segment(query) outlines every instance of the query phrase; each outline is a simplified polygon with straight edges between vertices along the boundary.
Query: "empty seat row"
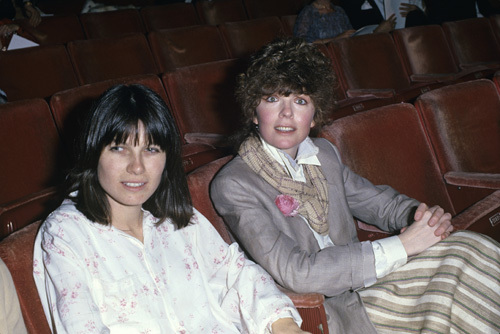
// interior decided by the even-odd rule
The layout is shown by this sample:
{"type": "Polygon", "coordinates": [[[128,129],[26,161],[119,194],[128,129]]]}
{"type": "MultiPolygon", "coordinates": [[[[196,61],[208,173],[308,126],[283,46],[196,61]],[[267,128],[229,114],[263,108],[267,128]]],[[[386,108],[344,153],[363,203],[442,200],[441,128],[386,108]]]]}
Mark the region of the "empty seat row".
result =
{"type": "Polygon", "coordinates": [[[46,16],[42,17],[42,22],[36,29],[47,36],[41,43],[45,44],[66,43],[73,40],[82,39],[117,37],[129,33],[146,33],[150,31],[205,24],[214,25],[230,22],[273,16],[297,15],[303,4],[301,0],[276,0],[271,2],[260,0],[204,0],[193,3],[180,2],[163,5],[146,6],[138,9],[127,8],[112,11],[46,16]]]}
{"type": "Polygon", "coordinates": [[[245,57],[276,37],[283,35],[283,28],[279,17],[268,17],[259,19],[228,23],[219,27],[204,25],[151,32],[148,36],[140,33],[133,33],[119,37],[72,41],[64,45],[50,45],[9,51],[0,53],[0,88],[6,92],[9,102],[27,98],[46,98],[58,91],[90,83],[138,74],[159,74],[183,66],[224,59],[245,57]]]}
{"type": "MultiPolygon", "coordinates": [[[[286,35],[285,23],[276,16],[258,19],[226,23],[219,26],[202,25],[154,31],[147,35],[136,33],[114,38],[72,41],[65,46],[59,45],[45,46],[0,53],[0,86],[7,94],[10,101],[39,97],[46,98],[58,91],[85,84],[132,75],[153,73],[160,74],[184,66],[232,58],[246,58],[258,48],[278,36],[286,35]]],[[[452,82],[490,76],[500,66],[500,48],[489,20],[484,18],[445,23],[441,26],[433,25],[396,30],[391,34],[373,34],[343,39],[319,46],[332,58],[339,82],[337,93],[339,100],[339,108],[362,110],[382,104],[399,101],[410,101],[423,92],[452,82]]]]}
{"type": "Polygon", "coordinates": [[[454,228],[476,230],[500,241],[500,95],[493,82],[485,78],[444,87],[421,95],[414,104],[401,103],[389,105],[337,119],[331,124],[324,127],[319,135],[333,142],[338,148],[344,163],[357,173],[377,184],[388,184],[401,192],[428,204],[437,204],[452,214],[454,228]]]}
{"type": "Polygon", "coordinates": [[[491,78],[494,72],[500,69],[500,44],[497,40],[490,20],[485,18],[477,18],[460,21],[447,22],[442,25],[430,25],[396,30],[391,33],[365,35],[333,41],[327,44],[336,71],[340,86],[337,92],[340,100],[339,107],[345,111],[341,116],[350,111],[357,111],[394,102],[411,102],[422,93],[452,83],[485,77],[491,78]]]}

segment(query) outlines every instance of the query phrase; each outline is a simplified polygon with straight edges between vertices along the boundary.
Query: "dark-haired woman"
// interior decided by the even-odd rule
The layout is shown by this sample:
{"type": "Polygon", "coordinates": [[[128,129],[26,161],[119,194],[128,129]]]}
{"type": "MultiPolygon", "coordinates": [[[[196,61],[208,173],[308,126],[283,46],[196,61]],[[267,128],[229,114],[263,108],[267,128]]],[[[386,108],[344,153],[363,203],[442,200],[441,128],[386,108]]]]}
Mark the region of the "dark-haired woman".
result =
{"type": "Polygon", "coordinates": [[[332,94],[335,81],[329,59],[315,46],[295,37],[271,42],[254,55],[248,69],[240,76],[237,92],[246,123],[238,139],[238,155],[223,168],[212,183],[211,195],[215,205],[236,238],[251,258],[268,271],[279,284],[298,293],[314,292],[325,295],[325,305],[330,333],[498,333],[500,329],[500,248],[497,242],[479,234],[461,231],[452,234],[451,215],[438,206],[430,207],[400,193],[388,186],[376,185],[356,174],[343,164],[338,149],[325,139],[308,137],[312,128],[322,125],[333,100],[332,94]],[[371,242],[358,240],[353,216],[396,235],[371,242]]]}
{"type": "Polygon", "coordinates": [[[273,281],[260,267],[244,258],[236,244],[228,246],[204,217],[192,207],[181,161],[179,137],[172,118],[162,99],[150,90],[140,85],[112,87],[103,95],[91,112],[81,137],[77,164],[70,174],[67,198],[43,223],[36,240],[34,258],[34,277],[49,324],[53,332],[64,333],[303,333],[297,325],[300,319],[290,300],[277,289],[273,281]]]}

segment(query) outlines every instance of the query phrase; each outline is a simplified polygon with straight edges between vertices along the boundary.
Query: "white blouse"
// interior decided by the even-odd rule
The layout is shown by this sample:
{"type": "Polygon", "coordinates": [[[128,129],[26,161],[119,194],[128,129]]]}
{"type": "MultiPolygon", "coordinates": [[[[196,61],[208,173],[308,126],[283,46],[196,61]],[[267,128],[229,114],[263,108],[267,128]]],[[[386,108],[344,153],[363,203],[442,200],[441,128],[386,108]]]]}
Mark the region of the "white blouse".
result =
{"type": "Polygon", "coordinates": [[[278,290],[270,276],[259,266],[244,257],[237,244],[227,245],[208,220],[195,210],[191,225],[178,230],[168,221],[156,226],[157,219],[148,212],[144,212],[143,227],[144,243],[113,227],[92,222],[76,209],[72,201],[66,199],[59,209],[53,212],[42,225],[35,242],[34,259],[34,277],[48,321],[53,331],[59,333],[243,333],[269,333],[273,322],[280,318],[291,317],[300,325],[301,319],[289,298],[278,290]]]}

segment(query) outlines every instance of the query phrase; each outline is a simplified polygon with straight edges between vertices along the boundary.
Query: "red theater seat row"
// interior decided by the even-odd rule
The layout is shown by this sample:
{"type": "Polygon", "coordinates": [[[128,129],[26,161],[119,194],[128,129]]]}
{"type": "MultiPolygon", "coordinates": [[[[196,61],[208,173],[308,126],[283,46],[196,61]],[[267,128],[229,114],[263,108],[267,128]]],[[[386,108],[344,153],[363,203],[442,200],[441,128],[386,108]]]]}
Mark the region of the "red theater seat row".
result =
{"type": "MultiPolygon", "coordinates": [[[[66,13],[42,17],[42,22],[37,28],[42,34],[46,34],[47,38],[39,41],[44,44],[65,43],[72,40],[83,39],[115,37],[134,32],[143,33],[164,29],[183,27],[202,24],[217,25],[227,22],[240,21],[271,16],[297,15],[304,4],[302,0],[281,0],[272,2],[260,0],[245,1],[241,0],[200,0],[193,3],[178,2],[162,5],[152,5],[152,1],[137,4],[135,8],[129,8],[100,12],[89,12],[83,13],[73,10],[66,13]]],[[[41,7],[48,13],[52,12],[53,8],[44,9],[44,3],[41,7]]],[[[21,24],[27,20],[20,20],[21,24]]],[[[115,1],[115,5],[121,5],[115,1]]],[[[129,2],[122,5],[129,5],[129,2]]]]}
{"type": "MultiPolygon", "coordinates": [[[[202,25],[154,31],[145,36],[142,32],[131,33],[117,37],[70,41],[66,46],[66,53],[63,45],[39,47],[0,53],[0,72],[6,73],[0,77],[0,86],[7,94],[10,101],[37,97],[48,98],[56,92],[79,85],[138,74],[162,74],[175,68],[232,58],[246,58],[257,49],[276,37],[289,34],[289,27],[277,16],[223,23],[218,26],[202,25]],[[76,75],[78,82],[73,82],[76,75]]],[[[500,47],[493,33],[491,20],[479,18],[449,23],[461,29],[449,29],[444,26],[432,25],[398,30],[393,33],[364,35],[336,41],[326,44],[326,54],[331,58],[340,83],[336,92],[340,100],[337,107],[339,112],[335,117],[399,101],[411,102],[421,93],[449,83],[491,76],[500,62],[500,47]],[[460,37],[469,30],[491,32],[480,38],[460,37]],[[452,40],[462,41],[460,51],[454,51],[452,40]],[[470,53],[470,60],[464,59],[470,53]]]]}
{"type": "MultiPolygon", "coordinates": [[[[425,202],[438,204],[453,214],[452,222],[457,229],[465,228],[487,234],[500,241],[500,176],[500,158],[498,154],[500,142],[500,94],[491,80],[482,79],[447,86],[421,95],[414,105],[406,103],[392,104],[341,118],[324,127],[320,135],[336,144],[345,163],[356,172],[379,184],[389,184],[400,191],[425,202]],[[468,151],[456,143],[464,138],[468,151]],[[454,132],[461,137],[457,140],[452,139],[454,132]],[[469,141],[470,136],[482,140],[469,141]]],[[[49,333],[32,277],[32,246],[39,223],[35,222],[9,236],[0,243],[0,253],[10,270],[17,288],[21,306],[30,333],[49,333]]],[[[194,204],[213,224],[226,241],[230,242],[230,234],[212,206],[208,191],[210,182],[216,173],[232,156],[219,159],[213,158],[188,174],[188,182],[194,204]]],[[[321,295],[313,294],[304,295],[290,294],[305,320],[304,329],[314,333],[322,333],[318,325],[326,326],[326,318],[322,304],[324,299],[321,295]]],[[[366,228],[366,224],[358,222],[360,239],[373,239],[383,235],[366,228]]],[[[9,218],[14,220],[21,216],[23,205],[36,205],[37,201],[33,199],[10,212],[9,218]]],[[[86,90],[96,93],[95,88],[87,85],[86,89],[77,88],[78,100],[86,95],[86,90]]],[[[160,89],[160,83],[154,79],[149,83],[153,89],[160,89]]],[[[45,106],[39,109],[47,111],[45,106]]]]}

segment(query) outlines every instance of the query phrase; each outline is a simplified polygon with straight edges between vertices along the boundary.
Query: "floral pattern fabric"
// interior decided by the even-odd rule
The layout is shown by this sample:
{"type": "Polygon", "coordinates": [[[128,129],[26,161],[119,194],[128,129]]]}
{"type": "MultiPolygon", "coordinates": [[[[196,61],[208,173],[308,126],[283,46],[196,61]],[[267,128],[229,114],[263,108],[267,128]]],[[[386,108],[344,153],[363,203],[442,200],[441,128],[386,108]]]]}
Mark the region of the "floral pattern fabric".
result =
{"type": "Polygon", "coordinates": [[[333,38],[347,30],[353,29],[348,17],[344,10],[338,6],[334,6],[334,11],[330,13],[322,14],[313,5],[306,5],[299,14],[294,25],[294,36],[303,38],[308,42],[312,42],[323,39],[333,38]]]}
{"type": "Polygon", "coordinates": [[[270,324],[281,317],[293,317],[300,325],[300,318],[290,299],[278,290],[270,276],[260,267],[243,256],[237,244],[227,245],[208,221],[196,209],[190,226],[179,230],[168,221],[156,226],[157,219],[148,212],[144,212],[143,227],[144,243],[116,228],[91,222],[77,210],[71,201],[66,200],[60,208],[51,214],[43,224],[36,240],[34,256],[34,277],[49,324],[59,333],[270,333],[270,324]]]}

